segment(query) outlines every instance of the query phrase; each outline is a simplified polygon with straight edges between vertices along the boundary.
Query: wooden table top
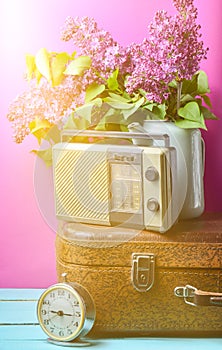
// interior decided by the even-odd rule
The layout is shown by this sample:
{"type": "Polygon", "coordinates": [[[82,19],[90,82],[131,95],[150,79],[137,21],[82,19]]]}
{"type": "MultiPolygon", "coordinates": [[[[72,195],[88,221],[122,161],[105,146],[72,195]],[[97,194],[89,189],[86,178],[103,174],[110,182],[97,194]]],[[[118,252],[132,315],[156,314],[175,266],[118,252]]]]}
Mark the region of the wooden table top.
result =
{"type": "MultiPolygon", "coordinates": [[[[45,334],[39,326],[36,314],[36,309],[37,301],[44,289],[0,289],[0,350],[59,350],[67,347],[55,345],[48,342],[45,334]]],[[[94,350],[98,349],[115,350],[120,348],[130,350],[175,350],[217,350],[222,349],[222,338],[146,338],[131,338],[87,339],[88,345],[92,345],[94,350]]]]}

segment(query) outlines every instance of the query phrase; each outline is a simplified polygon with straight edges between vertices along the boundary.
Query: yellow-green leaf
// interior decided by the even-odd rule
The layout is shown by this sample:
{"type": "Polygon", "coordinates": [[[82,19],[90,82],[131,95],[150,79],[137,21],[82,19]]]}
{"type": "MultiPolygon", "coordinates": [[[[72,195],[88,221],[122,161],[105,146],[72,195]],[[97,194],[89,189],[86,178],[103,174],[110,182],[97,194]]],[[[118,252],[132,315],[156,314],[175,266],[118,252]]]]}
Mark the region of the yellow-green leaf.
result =
{"type": "Polygon", "coordinates": [[[197,81],[198,93],[201,94],[209,93],[210,92],[208,84],[208,79],[207,75],[204,71],[200,70],[197,77],[197,81]]]}
{"type": "Polygon", "coordinates": [[[47,135],[49,130],[52,126],[47,120],[42,120],[38,118],[37,117],[34,121],[30,122],[29,126],[31,134],[33,134],[37,139],[40,145],[42,139],[47,139],[47,135]]]}
{"type": "Polygon", "coordinates": [[[70,57],[66,52],[63,52],[58,54],[52,59],[51,66],[52,82],[53,86],[59,85],[61,82],[64,76],[63,73],[65,71],[67,62],[68,62],[70,57]]]}
{"type": "Polygon", "coordinates": [[[34,73],[36,78],[37,83],[39,83],[42,77],[42,74],[39,72],[37,68],[36,68],[34,73]]]}
{"type": "Polygon", "coordinates": [[[122,112],[124,116],[125,120],[126,119],[133,114],[141,107],[144,102],[145,98],[144,100],[144,97],[141,97],[138,101],[132,104],[131,105],[132,108],[129,110],[123,110],[123,112],[122,112]]]}
{"type": "Polygon", "coordinates": [[[120,109],[120,110],[124,109],[128,110],[126,109],[131,109],[133,106],[133,104],[128,103],[120,101],[120,100],[115,99],[111,97],[106,97],[105,99],[104,97],[104,102],[108,103],[110,106],[116,109],[120,109]]]}
{"type": "Polygon", "coordinates": [[[127,98],[122,96],[123,95],[120,95],[110,92],[109,95],[113,100],[115,100],[127,103],[131,101],[131,98],[128,98],[128,95],[127,98]]]}
{"type": "Polygon", "coordinates": [[[177,120],[175,121],[175,125],[181,128],[186,129],[200,128],[206,130],[207,130],[203,116],[202,116],[200,120],[198,121],[193,121],[186,119],[177,120]]]}
{"type": "Polygon", "coordinates": [[[92,109],[94,105],[94,103],[89,103],[91,104],[86,104],[77,108],[75,111],[77,115],[83,118],[89,122],[90,124],[91,122],[91,117],[92,109]]]}
{"type": "Polygon", "coordinates": [[[87,103],[94,99],[96,97],[100,94],[105,90],[105,86],[104,84],[100,85],[96,83],[93,83],[87,87],[85,97],[85,102],[87,103]]]}
{"type": "Polygon", "coordinates": [[[33,73],[35,72],[36,68],[35,60],[35,56],[28,54],[26,56],[26,61],[27,73],[27,77],[29,81],[33,78],[33,73]]]}
{"type": "Polygon", "coordinates": [[[63,129],[77,129],[76,122],[75,124],[74,117],[74,113],[72,112],[68,117],[66,122],[63,127],[63,129]]]}
{"type": "Polygon", "coordinates": [[[117,68],[110,76],[107,80],[107,83],[109,90],[113,90],[113,91],[117,90],[119,86],[117,78],[118,78],[118,75],[119,71],[117,68]]]}
{"type": "Polygon", "coordinates": [[[206,105],[210,107],[211,109],[212,107],[211,101],[209,97],[210,96],[204,95],[202,96],[202,97],[206,105]]]}
{"type": "Polygon", "coordinates": [[[81,75],[83,74],[85,70],[89,69],[91,65],[91,58],[88,56],[80,56],[76,58],[68,65],[68,66],[65,71],[64,74],[71,75],[81,75]]]}
{"type": "Polygon", "coordinates": [[[50,167],[52,164],[52,148],[50,147],[49,149],[43,150],[33,150],[30,152],[35,154],[42,159],[45,163],[47,167],[50,167]]]}
{"type": "Polygon", "coordinates": [[[219,119],[207,108],[203,106],[200,107],[201,112],[203,115],[204,119],[208,119],[217,120],[219,119]]]}
{"type": "Polygon", "coordinates": [[[198,122],[201,120],[201,114],[200,109],[198,103],[193,101],[194,102],[189,102],[183,107],[179,108],[178,113],[179,116],[183,117],[183,118],[191,121],[198,122]]]}
{"type": "Polygon", "coordinates": [[[49,139],[53,141],[55,143],[59,143],[61,140],[61,132],[57,125],[54,125],[50,127],[47,132],[47,139],[49,139]]]}
{"type": "Polygon", "coordinates": [[[41,48],[37,53],[35,59],[35,63],[38,70],[50,83],[52,80],[50,68],[50,55],[46,49],[45,48],[41,48]]]}

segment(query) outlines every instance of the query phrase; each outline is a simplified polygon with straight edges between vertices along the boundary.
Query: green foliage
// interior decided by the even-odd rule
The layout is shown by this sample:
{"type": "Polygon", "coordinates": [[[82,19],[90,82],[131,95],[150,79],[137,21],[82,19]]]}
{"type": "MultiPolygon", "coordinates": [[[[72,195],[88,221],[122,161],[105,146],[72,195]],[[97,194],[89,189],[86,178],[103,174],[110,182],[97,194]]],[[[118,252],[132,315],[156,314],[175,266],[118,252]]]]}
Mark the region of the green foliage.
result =
{"type": "MultiPolygon", "coordinates": [[[[120,78],[118,68],[111,73],[107,79],[101,78],[102,83],[92,83],[86,88],[84,104],[78,107],[71,113],[62,126],[62,129],[77,129],[81,130],[89,128],[93,128],[104,131],[109,130],[127,131],[127,125],[133,121],[141,122],[145,119],[158,120],[172,120],[179,128],[201,128],[206,130],[205,120],[218,118],[211,111],[211,103],[208,93],[210,92],[208,84],[208,79],[205,72],[200,71],[193,75],[192,79],[180,82],[173,80],[169,85],[169,97],[160,104],[152,101],[147,100],[147,92],[141,89],[131,95],[126,92],[124,87],[124,83],[120,78]]],[[[75,59],[75,52],[71,56],[66,53],[50,53],[45,49],[40,49],[36,56],[26,55],[27,73],[27,77],[29,80],[35,77],[38,83],[43,76],[54,86],[59,85],[62,81],[65,75],[75,75],[79,76],[83,75],[85,71],[91,68],[91,59],[87,56],[80,56],[75,59]]],[[[48,166],[51,164],[51,147],[54,143],[59,142],[61,130],[56,126],[51,124],[46,120],[41,120],[37,119],[30,124],[30,131],[37,139],[40,145],[43,139],[48,141],[50,146],[47,150],[32,151],[43,159],[48,166]]]]}
{"type": "Polygon", "coordinates": [[[182,128],[202,128],[206,130],[206,126],[204,120],[203,114],[202,114],[200,109],[198,103],[193,101],[194,102],[189,102],[183,107],[179,108],[178,113],[178,115],[183,118],[182,119],[176,120],[175,123],[178,126],[182,128]]]}
{"type": "Polygon", "coordinates": [[[167,118],[173,120],[178,127],[185,128],[201,128],[207,130],[205,120],[210,119],[218,119],[211,111],[212,105],[209,96],[207,95],[210,91],[208,83],[208,79],[206,73],[200,69],[190,80],[184,80],[182,83],[182,88],[180,98],[178,102],[177,89],[177,84],[176,80],[172,81],[169,85],[169,87],[171,94],[170,98],[166,102],[166,112],[167,118]],[[177,107],[179,103],[179,109],[177,107]]]}
{"type": "Polygon", "coordinates": [[[34,135],[37,139],[40,146],[43,140],[47,141],[49,145],[49,148],[44,150],[32,150],[31,152],[35,154],[41,158],[45,163],[47,166],[51,166],[52,162],[52,145],[56,143],[60,142],[61,134],[60,136],[60,131],[56,125],[51,124],[46,120],[41,120],[37,118],[36,117],[35,121],[32,121],[29,126],[30,130],[30,133],[34,135]]]}
{"type": "MultiPolygon", "coordinates": [[[[75,59],[75,52],[71,55],[65,52],[58,53],[54,52],[48,52],[45,48],[41,48],[35,56],[28,54],[26,56],[27,78],[29,81],[34,78],[35,78],[38,84],[42,77],[46,78],[50,82],[52,86],[56,86],[60,84],[65,76],[64,74],[69,74],[65,71],[68,69],[72,72],[70,74],[73,74],[72,65],[69,69],[69,64],[66,70],[67,64],[71,61],[75,67],[76,71],[80,76],[80,72],[84,71],[83,66],[82,68],[83,63],[79,58],[75,59]]],[[[86,60],[83,57],[83,61],[88,61],[88,57],[86,60]]],[[[88,70],[88,64],[86,68],[88,70]]]]}
{"type": "Polygon", "coordinates": [[[198,94],[203,95],[210,92],[208,84],[208,79],[206,73],[203,71],[199,71],[199,73],[197,75],[197,90],[198,94]]]}
{"type": "Polygon", "coordinates": [[[43,160],[47,167],[50,167],[52,164],[52,149],[51,147],[45,150],[32,150],[31,153],[33,153],[39,157],[43,160]]]}
{"type": "MultiPolygon", "coordinates": [[[[142,121],[143,119],[160,120],[168,119],[174,121],[175,125],[181,128],[201,128],[206,130],[205,120],[218,118],[210,111],[211,105],[210,99],[208,95],[209,89],[207,75],[202,71],[197,72],[190,80],[183,80],[178,109],[178,96],[177,92],[178,86],[178,82],[174,79],[169,85],[170,96],[167,100],[160,104],[147,100],[145,91],[139,90],[137,94],[130,95],[120,89],[120,85],[118,81],[118,70],[115,70],[103,84],[93,83],[87,87],[85,95],[85,104],[75,109],[75,112],[71,113],[63,127],[65,129],[85,129],[89,128],[93,125],[96,130],[113,130],[126,131],[129,123],[133,121],[142,121]],[[94,120],[95,115],[99,116],[96,120],[96,125],[94,120]],[[99,110],[99,114],[95,112],[99,110]]],[[[85,55],[83,59],[72,62],[66,72],[80,74],[90,66],[90,62],[85,55]]],[[[48,153],[39,155],[47,159],[48,153]]],[[[30,66],[33,60],[30,59],[30,66]]],[[[41,138],[43,134],[41,129],[41,138]]]]}
{"type": "Polygon", "coordinates": [[[85,97],[85,103],[87,103],[91,101],[99,95],[105,90],[105,86],[104,84],[100,85],[96,83],[92,83],[94,84],[89,85],[86,90],[85,97]]]}
{"type": "Polygon", "coordinates": [[[49,131],[52,126],[47,120],[41,120],[37,118],[34,118],[36,119],[29,124],[29,128],[32,135],[33,134],[37,139],[40,145],[43,139],[47,139],[48,135],[47,137],[49,131]]]}
{"type": "Polygon", "coordinates": [[[35,60],[36,67],[40,74],[45,77],[48,81],[52,81],[52,75],[50,67],[50,55],[48,51],[44,48],[43,48],[39,50],[36,55],[35,60]]]}
{"type": "Polygon", "coordinates": [[[64,74],[69,75],[74,75],[81,76],[84,72],[86,70],[90,68],[91,64],[91,58],[88,56],[79,56],[70,63],[64,72],[64,74]]]}
{"type": "Polygon", "coordinates": [[[107,86],[109,90],[114,91],[118,89],[119,88],[118,77],[119,70],[117,68],[110,76],[107,80],[107,86]]]}

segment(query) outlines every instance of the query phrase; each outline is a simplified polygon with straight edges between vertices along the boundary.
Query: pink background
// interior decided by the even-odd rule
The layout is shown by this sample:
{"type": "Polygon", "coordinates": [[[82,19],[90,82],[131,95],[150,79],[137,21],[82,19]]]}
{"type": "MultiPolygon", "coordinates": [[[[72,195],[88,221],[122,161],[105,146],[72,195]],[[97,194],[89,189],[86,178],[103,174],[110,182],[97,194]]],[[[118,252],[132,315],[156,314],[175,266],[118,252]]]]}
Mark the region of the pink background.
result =
{"type": "MultiPolygon", "coordinates": [[[[12,131],[9,123],[6,118],[7,109],[11,100],[27,86],[22,77],[25,70],[25,62],[24,57],[26,53],[35,54],[39,48],[44,47],[52,51],[62,50],[72,52],[71,45],[60,41],[60,28],[63,24],[66,16],[94,16],[100,25],[111,33],[115,39],[124,45],[141,41],[146,34],[146,28],[156,10],[165,9],[173,13],[172,0],[114,0],[110,1],[98,0],[0,0],[0,13],[1,57],[0,61],[1,95],[1,149],[1,197],[0,276],[0,287],[46,287],[56,281],[54,242],[55,238],[55,223],[52,217],[52,225],[44,219],[38,207],[35,194],[38,184],[34,185],[35,157],[28,152],[37,145],[31,136],[18,146],[12,140],[12,131]]],[[[207,60],[202,64],[202,68],[208,73],[211,90],[211,96],[213,104],[213,111],[221,120],[208,122],[208,131],[203,133],[206,144],[205,194],[207,211],[222,211],[222,203],[221,199],[222,191],[222,116],[221,109],[222,55],[221,46],[222,0],[195,0],[199,13],[198,22],[202,25],[203,40],[210,49],[207,60]]],[[[50,200],[44,201],[50,181],[45,183],[46,192],[42,192],[39,199],[42,205],[50,205],[50,200]]]]}

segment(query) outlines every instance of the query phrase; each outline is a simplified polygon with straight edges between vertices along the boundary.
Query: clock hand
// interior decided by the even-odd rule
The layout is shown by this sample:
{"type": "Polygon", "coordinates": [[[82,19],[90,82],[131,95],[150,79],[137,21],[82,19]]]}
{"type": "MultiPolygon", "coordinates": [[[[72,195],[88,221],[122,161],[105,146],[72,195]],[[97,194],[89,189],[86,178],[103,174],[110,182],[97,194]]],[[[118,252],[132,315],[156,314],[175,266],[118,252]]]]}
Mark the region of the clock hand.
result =
{"type": "Polygon", "coordinates": [[[51,313],[54,313],[58,315],[59,316],[65,316],[63,315],[68,316],[74,316],[71,314],[65,313],[61,310],[58,311],[50,310],[51,313]]]}

